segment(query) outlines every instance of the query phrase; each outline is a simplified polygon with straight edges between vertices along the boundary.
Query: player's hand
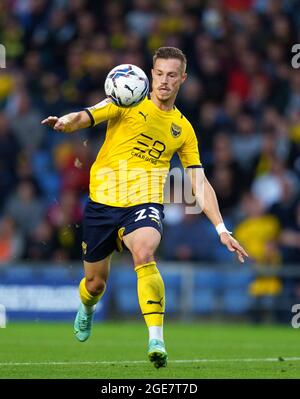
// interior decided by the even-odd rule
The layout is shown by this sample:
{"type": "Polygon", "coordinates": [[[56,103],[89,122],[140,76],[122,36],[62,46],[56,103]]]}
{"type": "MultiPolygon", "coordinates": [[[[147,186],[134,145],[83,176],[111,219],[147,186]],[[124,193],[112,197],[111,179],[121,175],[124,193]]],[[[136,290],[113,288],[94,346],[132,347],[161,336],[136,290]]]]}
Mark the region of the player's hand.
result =
{"type": "Polygon", "coordinates": [[[220,239],[222,243],[223,244],[227,246],[228,250],[232,252],[236,252],[238,259],[241,263],[244,263],[245,259],[245,257],[249,257],[249,256],[242,246],[239,243],[239,242],[228,233],[225,232],[220,234],[220,239]]]}
{"type": "Polygon", "coordinates": [[[45,119],[40,123],[46,125],[47,125],[55,130],[60,132],[64,132],[66,128],[66,124],[62,118],[59,118],[55,116],[49,116],[49,117],[45,119]]]}

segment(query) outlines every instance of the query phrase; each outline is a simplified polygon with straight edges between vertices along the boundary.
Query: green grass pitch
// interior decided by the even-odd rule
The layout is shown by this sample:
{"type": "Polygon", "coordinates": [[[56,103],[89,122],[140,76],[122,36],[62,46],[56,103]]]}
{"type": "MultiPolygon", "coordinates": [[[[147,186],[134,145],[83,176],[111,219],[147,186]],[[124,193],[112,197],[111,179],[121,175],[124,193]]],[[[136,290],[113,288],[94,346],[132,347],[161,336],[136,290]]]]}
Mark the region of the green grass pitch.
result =
{"type": "Polygon", "coordinates": [[[17,378],[22,379],[79,379],[83,378],[112,379],[127,379],[138,378],[149,379],[170,378],[174,379],[187,378],[197,379],[208,378],[300,378],[300,358],[299,331],[288,326],[252,326],[245,324],[215,324],[167,322],[165,328],[165,339],[169,357],[168,368],[156,370],[148,361],[146,356],[147,344],[147,330],[142,322],[109,322],[95,323],[92,335],[86,343],[78,343],[73,334],[72,323],[9,323],[5,329],[0,329],[0,378],[5,379],[17,378]]]}

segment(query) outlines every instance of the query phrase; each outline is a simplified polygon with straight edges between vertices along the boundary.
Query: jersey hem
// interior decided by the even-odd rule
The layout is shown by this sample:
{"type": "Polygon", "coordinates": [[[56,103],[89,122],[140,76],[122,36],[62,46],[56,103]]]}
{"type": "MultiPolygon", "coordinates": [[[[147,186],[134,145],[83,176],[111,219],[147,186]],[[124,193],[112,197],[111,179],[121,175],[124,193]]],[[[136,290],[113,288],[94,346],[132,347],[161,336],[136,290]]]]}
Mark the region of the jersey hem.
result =
{"type": "Polygon", "coordinates": [[[103,202],[105,201],[98,202],[100,201],[96,200],[91,196],[88,197],[92,200],[92,201],[96,203],[105,205],[114,207],[123,208],[128,208],[134,206],[145,204],[155,204],[164,205],[164,203],[163,202],[149,201],[144,201],[133,203],[128,204],[124,205],[120,205],[120,203],[108,202],[103,202]]]}

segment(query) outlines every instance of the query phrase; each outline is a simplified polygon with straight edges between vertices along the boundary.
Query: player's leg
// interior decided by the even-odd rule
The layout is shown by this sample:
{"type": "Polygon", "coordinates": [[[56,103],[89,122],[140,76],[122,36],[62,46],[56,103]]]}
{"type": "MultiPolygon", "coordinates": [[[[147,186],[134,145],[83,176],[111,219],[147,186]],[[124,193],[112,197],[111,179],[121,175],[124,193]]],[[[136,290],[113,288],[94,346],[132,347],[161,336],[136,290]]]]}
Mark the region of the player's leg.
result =
{"type": "Polygon", "coordinates": [[[116,248],[116,228],[115,213],[117,212],[110,207],[103,204],[96,203],[89,199],[85,208],[83,222],[83,238],[82,245],[85,276],[81,281],[79,285],[79,292],[81,301],[74,325],[74,329],[77,339],[82,342],[86,340],[90,336],[95,306],[104,293],[109,272],[111,254],[116,248]]]}
{"type": "Polygon", "coordinates": [[[123,241],[132,254],[134,262],[135,270],[137,274],[137,289],[139,302],[142,313],[149,330],[149,339],[148,356],[151,362],[153,362],[156,368],[167,366],[167,355],[164,344],[163,333],[163,325],[165,306],[165,290],[163,280],[157,267],[154,256],[156,250],[161,240],[161,234],[155,227],[141,227],[123,237],[123,241]]]}
{"type": "Polygon", "coordinates": [[[90,262],[84,261],[85,276],[81,281],[79,285],[79,293],[81,301],[74,323],[74,331],[77,339],[82,342],[86,341],[90,337],[93,318],[97,303],[101,298],[105,292],[106,284],[109,275],[111,254],[104,259],[96,262],[90,262]]]}
{"type": "Polygon", "coordinates": [[[97,262],[90,262],[84,261],[85,277],[81,280],[79,289],[81,301],[83,303],[85,311],[88,313],[92,312],[95,308],[96,303],[100,300],[104,293],[106,288],[106,283],[109,275],[111,255],[102,260],[97,262]]]}

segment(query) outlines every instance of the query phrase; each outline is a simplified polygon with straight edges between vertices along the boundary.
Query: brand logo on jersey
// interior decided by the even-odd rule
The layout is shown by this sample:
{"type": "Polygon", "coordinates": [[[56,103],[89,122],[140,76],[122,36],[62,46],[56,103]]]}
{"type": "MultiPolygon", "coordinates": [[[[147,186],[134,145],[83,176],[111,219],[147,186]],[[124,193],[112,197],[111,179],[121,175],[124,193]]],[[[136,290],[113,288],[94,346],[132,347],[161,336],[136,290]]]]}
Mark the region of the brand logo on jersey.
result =
{"type": "Polygon", "coordinates": [[[88,253],[87,252],[87,243],[83,241],[82,244],[82,249],[84,254],[88,253]]]}
{"type": "Polygon", "coordinates": [[[146,123],[146,119],[148,115],[149,114],[144,114],[143,112],[139,111],[139,114],[141,114],[145,121],[146,123]]]}
{"type": "Polygon", "coordinates": [[[174,123],[172,123],[171,126],[171,133],[174,138],[175,138],[179,137],[182,131],[182,128],[174,123]]]}

